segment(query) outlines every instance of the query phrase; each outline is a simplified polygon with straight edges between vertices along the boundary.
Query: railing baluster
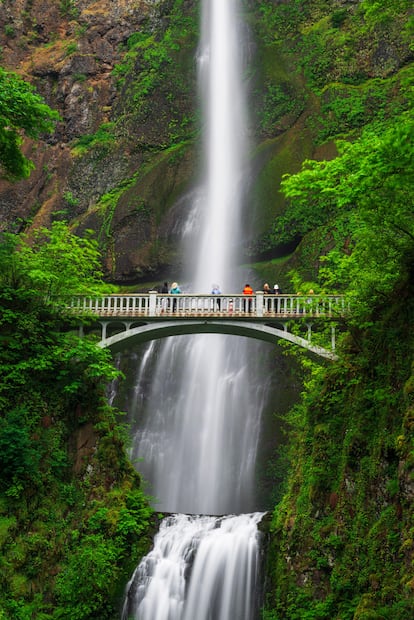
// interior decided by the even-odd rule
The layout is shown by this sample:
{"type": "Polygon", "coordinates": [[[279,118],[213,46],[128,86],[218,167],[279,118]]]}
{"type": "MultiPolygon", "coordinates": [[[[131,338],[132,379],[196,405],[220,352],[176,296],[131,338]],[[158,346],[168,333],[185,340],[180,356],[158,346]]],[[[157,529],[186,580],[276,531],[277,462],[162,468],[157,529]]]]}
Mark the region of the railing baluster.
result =
{"type": "Polygon", "coordinates": [[[153,291],[149,294],[110,295],[101,297],[91,296],[73,296],[67,306],[75,312],[88,311],[103,317],[116,317],[157,316],[167,313],[183,318],[213,316],[225,319],[229,316],[244,316],[248,314],[261,320],[273,317],[288,318],[299,318],[306,315],[315,317],[333,317],[346,314],[349,310],[349,302],[341,295],[316,296],[312,295],[264,295],[260,293],[247,297],[241,294],[215,296],[211,294],[181,295],[160,294],[153,291]]]}

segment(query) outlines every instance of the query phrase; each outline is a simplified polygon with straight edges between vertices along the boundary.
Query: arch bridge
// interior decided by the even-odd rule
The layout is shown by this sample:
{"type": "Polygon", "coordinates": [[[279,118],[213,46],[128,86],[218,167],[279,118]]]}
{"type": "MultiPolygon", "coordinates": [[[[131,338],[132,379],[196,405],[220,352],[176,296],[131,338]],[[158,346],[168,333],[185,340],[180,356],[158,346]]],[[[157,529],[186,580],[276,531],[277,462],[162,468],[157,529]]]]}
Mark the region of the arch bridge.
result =
{"type": "Polygon", "coordinates": [[[333,360],[338,358],[335,352],[335,322],[346,315],[349,309],[344,297],[339,295],[265,295],[260,291],[248,297],[240,294],[224,295],[183,294],[177,295],[165,294],[152,291],[145,294],[128,294],[97,297],[80,296],[72,298],[69,308],[77,314],[96,315],[100,328],[99,346],[119,350],[125,341],[141,342],[175,335],[205,333],[231,334],[259,339],[273,343],[280,338],[302,347],[318,355],[333,360]],[[324,348],[312,343],[312,326],[321,321],[331,321],[331,349],[324,348]],[[295,322],[305,327],[305,338],[293,333],[289,330],[295,322]]]}

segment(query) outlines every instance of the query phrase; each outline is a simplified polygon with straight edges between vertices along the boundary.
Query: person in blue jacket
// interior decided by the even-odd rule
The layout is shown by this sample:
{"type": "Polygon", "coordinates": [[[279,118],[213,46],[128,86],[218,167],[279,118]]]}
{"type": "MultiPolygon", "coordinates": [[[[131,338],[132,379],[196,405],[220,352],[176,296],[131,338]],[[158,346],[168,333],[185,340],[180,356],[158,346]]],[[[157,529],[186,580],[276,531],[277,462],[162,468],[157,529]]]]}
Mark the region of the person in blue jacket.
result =
{"type": "MultiPolygon", "coordinates": [[[[171,286],[170,293],[174,295],[181,294],[181,291],[179,287],[177,282],[173,282],[171,286]]],[[[177,307],[177,299],[175,299],[174,298],[173,303],[172,311],[175,312],[177,307]]]]}

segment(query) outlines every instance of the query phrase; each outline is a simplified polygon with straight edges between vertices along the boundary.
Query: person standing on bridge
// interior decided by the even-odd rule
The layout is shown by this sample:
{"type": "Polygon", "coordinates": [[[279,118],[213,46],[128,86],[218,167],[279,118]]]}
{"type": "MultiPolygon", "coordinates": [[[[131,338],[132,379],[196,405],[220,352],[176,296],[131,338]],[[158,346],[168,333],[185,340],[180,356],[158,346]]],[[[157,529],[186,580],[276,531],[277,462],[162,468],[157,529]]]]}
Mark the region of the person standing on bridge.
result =
{"type": "MultiPolygon", "coordinates": [[[[222,293],[218,284],[213,284],[211,294],[216,295],[221,295],[222,293]]],[[[217,307],[218,312],[219,310],[220,312],[221,302],[220,298],[216,298],[218,299],[213,301],[213,310],[214,312],[217,307]]]]}
{"type": "MultiPolygon", "coordinates": [[[[179,287],[177,282],[172,283],[170,293],[170,294],[175,295],[181,294],[181,291],[179,287]]],[[[173,304],[172,308],[173,314],[176,310],[177,306],[177,299],[173,299],[173,304]]]]}
{"type": "Polygon", "coordinates": [[[244,312],[248,311],[249,312],[253,311],[252,310],[252,305],[253,299],[252,301],[253,290],[249,283],[246,283],[243,290],[243,295],[244,295],[248,296],[248,299],[244,300],[243,307],[244,305],[244,312]]]}
{"type": "MultiPolygon", "coordinates": [[[[168,311],[168,298],[162,298],[161,303],[161,313],[164,313],[167,309],[168,311]]],[[[162,286],[160,290],[161,295],[162,294],[168,294],[169,292],[168,282],[166,281],[165,281],[162,286]]]]}
{"type": "MultiPolygon", "coordinates": [[[[265,283],[263,286],[263,291],[264,295],[272,294],[270,293],[272,292],[268,283],[265,283]]],[[[267,299],[265,300],[264,301],[264,306],[266,311],[269,311],[271,308],[271,299],[267,299]]]]}

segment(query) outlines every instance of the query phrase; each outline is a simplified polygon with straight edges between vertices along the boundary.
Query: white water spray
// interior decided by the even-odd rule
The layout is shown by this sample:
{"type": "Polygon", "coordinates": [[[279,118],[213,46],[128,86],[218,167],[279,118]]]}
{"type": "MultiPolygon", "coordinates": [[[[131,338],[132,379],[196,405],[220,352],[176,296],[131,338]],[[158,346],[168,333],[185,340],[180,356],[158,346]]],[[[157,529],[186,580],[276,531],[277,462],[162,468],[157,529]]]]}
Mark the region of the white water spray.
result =
{"type": "Polygon", "coordinates": [[[235,249],[241,238],[240,222],[246,186],[247,119],[244,87],[241,79],[242,65],[241,25],[237,15],[238,0],[205,0],[203,4],[201,40],[199,58],[199,91],[205,120],[204,141],[204,165],[205,175],[202,194],[201,231],[192,259],[196,258],[196,271],[194,275],[194,287],[198,292],[207,291],[213,282],[220,282],[223,291],[235,292],[235,287],[241,284],[234,281],[237,259],[235,249]]]}
{"type": "MultiPolygon", "coordinates": [[[[161,511],[213,515],[250,512],[256,509],[255,470],[261,413],[266,395],[266,387],[256,374],[257,353],[262,345],[245,339],[215,334],[172,338],[163,345],[152,380],[149,404],[139,416],[132,455],[143,460],[138,467],[150,484],[150,491],[157,499],[156,508],[161,511]]],[[[245,164],[246,132],[245,95],[242,80],[242,45],[238,12],[239,0],[203,0],[201,45],[198,55],[201,97],[205,121],[204,130],[204,178],[190,220],[199,220],[199,234],[194,239],[189,263],[194,266],[192,281],[195,292],[209,291],[213,283],[218,282],[224,292],[242,288],[244,283],[234,281],[238,256],[236,250],[241,238],[240,224],[247,172],[245,164]]],[[[262,514],[254,513],[217,519],[213,517],[190,517],[180,514],[165,521],[155,541],[154,549],[142,562],[130,582],[123,616],[145,620],[252,620],[255,616],[254,589],[257,575],[258,547],[257,523],[262,514]]]]}
{"type": "Polygon", "coordinates": [[[228,516],[219,518],[209,517],[196,517],[180,514],[165,518],[155,539],[154,549],[140,563],[130,581],[123,611],[123,618],[128,619],[129,609],[135,609],[135,617],[144,620],[252,620],[255,615],[256,604],[254,596],[258,586],[257,582],[259,558],[257,524],[262,516],[261,512],[252,515],[228,516]],[[188,575],[191,571],[192,576],[188,586],[188,575]]]}

